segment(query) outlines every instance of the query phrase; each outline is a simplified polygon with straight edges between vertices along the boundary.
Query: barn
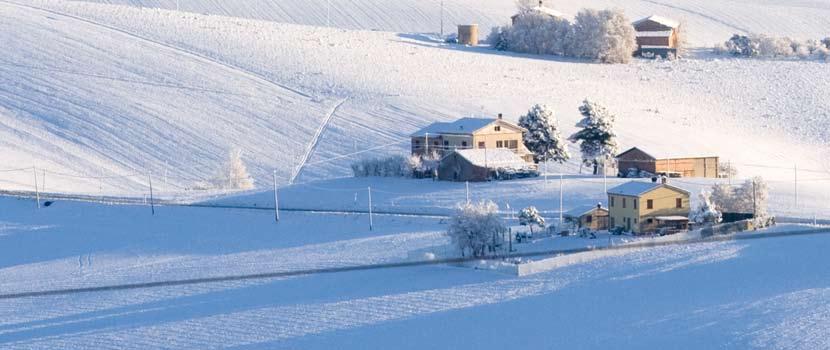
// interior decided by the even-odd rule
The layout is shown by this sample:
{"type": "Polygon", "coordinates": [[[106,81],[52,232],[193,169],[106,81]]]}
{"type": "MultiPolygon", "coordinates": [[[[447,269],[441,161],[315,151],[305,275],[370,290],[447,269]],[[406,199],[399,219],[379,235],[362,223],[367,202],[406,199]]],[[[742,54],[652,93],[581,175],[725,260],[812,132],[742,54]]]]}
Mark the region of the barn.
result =
{"type": "Polygon", "coordinates": [[[571,210],[564,214],[565,221],[570,223],[578,229],[585,228],[595,231],[609,230],[609,211],[607,208],[603,208],[601,204],[594,206],[588,206],[578,207],[571,210]]]}
{"type": "Polygon", "coordinates": [[[496,171],[518,170],[530,168],[531,164],[528,163],[509,149],[500,148],[500,149],[463,149],[456,150],[446,156],[440,161],[438,169],[438,178],[447,181],[486,181],[490,179],[496,171]]]}
{"type": "Polygon", "coordinates": [[[665,58],[672,56],[676,56],[680,43],[680,23],[674,20],[659,16],[654,15],[632,22],[636,32],[636,40],[638,49],[635,55],[642,56],[651,54],[665,58]]]}
{"type": "Polygon", "coordinates": [[[719,157],[715,156],[698,156],[694,157],[684,156],[677,156],[662,158],[659,159],[636,147],[632,148],[621,153],[616,156],[620,177],[627,177],[632,169],[651,174],[661,174],[673,177],[686,177],[719,178],[719,157]]]}

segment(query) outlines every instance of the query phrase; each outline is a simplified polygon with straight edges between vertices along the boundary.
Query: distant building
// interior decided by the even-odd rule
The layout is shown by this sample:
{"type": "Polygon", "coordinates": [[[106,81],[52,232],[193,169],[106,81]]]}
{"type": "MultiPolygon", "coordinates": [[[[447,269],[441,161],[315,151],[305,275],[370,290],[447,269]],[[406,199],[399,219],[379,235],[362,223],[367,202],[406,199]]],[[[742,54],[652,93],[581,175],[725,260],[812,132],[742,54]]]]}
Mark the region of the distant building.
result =
{"type": "Polygon", "coordinates": [[[537,6],[511,16],[511,21],[514,26],[518,19],[523,15],[527,13],[537,13],[543,15],[549,16],[554,18],[561,19],[568,21],[573,21],[571,17],[553,9],[548,7],[544,7],[543,1],[540,0],[537,6]]]}
{"type": "Polygon", "coordinates": [[[500,113],[498,118],[464,118],[448,123],[441,122],[432,124],[411,135],[411,154],[437,153],[442,157],[447,155],[456,150],[477,149],[507,149],[526,160],[532,160],[532,155],[524,145],[523,140],[524,128],[504,120],[500,113]]]}
{"type": "Polygon", "coordinates": [[[666,58],[672,55],[676,55],[679,45],[680,23],[674,20],[659,16],[653,15],[631,23],[636,31],[636,39],[638,47],[637,56],[649,53],[666,58]]]}
{"type": "Polygon", "coordinates": [[[598,231],[607,230],[610,228],[609,221],[609,210],[601,205],[578,207],[569,211],[563,215],[565,220],[574,224],[577,229],[583,228],[587,228],[593,231],[598,231]]]}
{"type": "Polygon", "coordinates": [[[651,174],[664,174],[671,177],[690,177],[713,178],[719,177],[719,157],[715,156],[685,157],[672,157],[659,159],[634,146],[633,148],[621,153],[616,156],[618,170],[621,176],[625,177],[631,169],[647,172],[651,174]]]}
{"type": "Polygon", "coordinates": [[[454,151],[443,157],[439,164],[438,171],[438,175],[439,179],[449,181],[471,181],[475,182],[488,180],[495,176],[497,172],[515,171],[530,168],[532,165],[515,154],[512,150],[503,148],[495,149],[459,149],[454,151]]]}
{"type": "Polygon", "coordinates": [[[610,223],[610,227],[621,227],[626,231],[638,234],[657,233],[663,230],[672,233],[688,229],[690,209],[690,193],[683,189],[659,182],[644,182],[632,181],[608,190],[608,196],[610,223]]]}
{"type": "Polygon", "coordinates": [[[457,25],[457,39],[459,44],[465,45],[474,46],[478,45],[479,41],[479,32],[477,24],[471,24],[467,25],[457,25]]]}

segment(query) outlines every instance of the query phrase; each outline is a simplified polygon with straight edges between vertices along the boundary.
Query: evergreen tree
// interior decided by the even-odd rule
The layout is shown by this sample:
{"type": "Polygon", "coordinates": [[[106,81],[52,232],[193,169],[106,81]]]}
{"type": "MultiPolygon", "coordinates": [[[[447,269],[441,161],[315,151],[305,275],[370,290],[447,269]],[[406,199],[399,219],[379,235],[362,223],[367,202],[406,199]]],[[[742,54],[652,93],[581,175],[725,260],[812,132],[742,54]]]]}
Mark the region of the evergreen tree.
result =
{"type": "Polygon", "coordinates": [[[569,138],[572,143],[580,143],[580,149],[582,156],[583,164],[593,166],[593,174],[597,175],[599,164],[605,165],[618,153],[618,147],[616,139],[616,134],[614,129],[615,117],[602,106],[586,99],[583,104],[579,109],[584,118],[575,126],[582,129],[569,138]]]}
{"type": "Polygon", "coordinates": [[[533,232],[533,226],[536,225],[544,227],[545,223],[545,219],[543,218],[535,207],[531,206],[521,210],[518,217],[520,225],[525,226],[529,226],[532,235],[533,232]]]}
{"type": "Polygon", "coordinates": [[[527,130],[523,137],[524,144],[530,151],[534,153],[534,159],[537,163],[550,160],[555,162],[562,163],[570,159],[570,155],[559,130],[558,124],[555,116],[553,110],[544,105],[537,104],[530,109],[526,115],[519,118],[519,125],[527,130]]]}

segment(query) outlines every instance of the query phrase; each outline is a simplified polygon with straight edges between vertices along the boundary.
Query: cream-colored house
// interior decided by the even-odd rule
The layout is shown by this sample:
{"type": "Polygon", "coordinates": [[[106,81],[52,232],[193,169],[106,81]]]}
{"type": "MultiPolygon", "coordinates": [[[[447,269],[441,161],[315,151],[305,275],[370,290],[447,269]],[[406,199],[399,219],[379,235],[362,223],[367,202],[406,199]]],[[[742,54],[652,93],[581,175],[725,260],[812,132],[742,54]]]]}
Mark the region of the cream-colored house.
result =
{"type": "Polygon", "coordinates": [[[411,135],[411,150],[412,154],[438,153],[442,158],[456,150],[473,149],[509,149],[526,161],[532,160],[532,155],[524,145],[523,140],[524,129],[515,124],[503,120],[501,113],[498,118],[464,118],[448,123],[434,123],[411,135]]]}
{"type": "Polygon", "coordinates": [[[632,181],[608,190],[608,196],[610,223],[610,228],[621,227],[626,231],[638,234],[656,233],[664,229],[670,233],[688,229],[688,217],[690,213],[690,193],[680,188],[659,182],[646,182],[632,181]]]}

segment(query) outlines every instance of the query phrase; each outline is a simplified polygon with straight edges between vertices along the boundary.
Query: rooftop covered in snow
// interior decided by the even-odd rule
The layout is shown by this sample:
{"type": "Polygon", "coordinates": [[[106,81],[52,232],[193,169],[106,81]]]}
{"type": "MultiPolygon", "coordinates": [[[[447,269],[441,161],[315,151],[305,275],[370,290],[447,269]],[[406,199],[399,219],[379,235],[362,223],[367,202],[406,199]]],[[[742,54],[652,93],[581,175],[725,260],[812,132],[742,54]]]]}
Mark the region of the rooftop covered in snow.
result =
{"type": "Polygon", "coordinates": [[[473,149],[457,150],[456,153],[474,165],[481,167],[498,168],[523,168],[528,166],[528,163],[518,156],[512,150],[503,148],[497,149],[473,149]]]}
{"type": "Polygon", "coordinates": [[[636,21],[631,24],[635,26],[650,21],[658,23],[666,26],[672,28],[677,28],[681,25],[678,21],[664,17],[656,15],[652,15],[645,18],[636,21]]]}
{"type": "Polygon", "coordinates": [[[435,122],[411,135],[413,137],[423,137],[429,134],[437,135],[440,134],[452,134],[469,135],[478,130],[498,120],[494,118],[462,118],[452,122],[435,122]]]}
{"type": "Polygon", "coordinates": [[[608,190],[608,194],[612,194],[626,196],[638,196],[652,191],[658,188],[665,187],[688,194],[690,193],[683,189],[673,186],[656,182],[631,181],[608,190]]]}

